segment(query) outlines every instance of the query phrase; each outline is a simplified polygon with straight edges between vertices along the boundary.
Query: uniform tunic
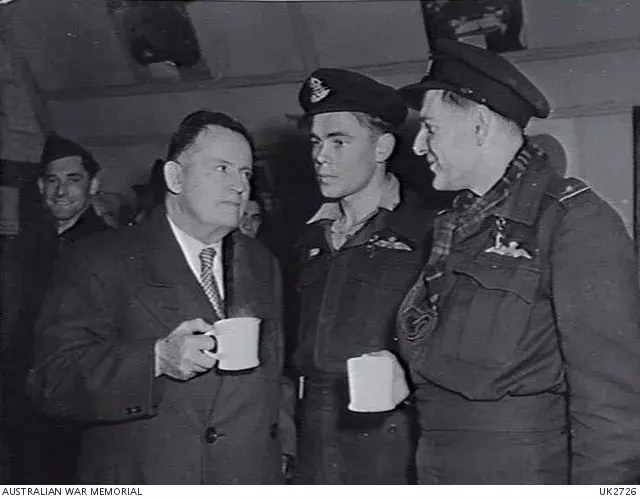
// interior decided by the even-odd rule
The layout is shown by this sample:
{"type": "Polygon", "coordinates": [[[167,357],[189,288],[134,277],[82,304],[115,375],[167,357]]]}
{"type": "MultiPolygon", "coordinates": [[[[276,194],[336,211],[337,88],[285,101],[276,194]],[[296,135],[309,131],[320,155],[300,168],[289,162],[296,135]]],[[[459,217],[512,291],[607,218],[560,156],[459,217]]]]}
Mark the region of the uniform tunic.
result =
{"type": "Polygon", "coordinates": [[[385,349],[397,351],[394,323],[397,310],[407,290],[418,274],[421,264],[430,245],[430,228],[434,214],[422,206],[416,195],[407,194],[395,209],[380,208],[338,251],[331,247],[327,220],[319,220],[309,225],[298,245],[300,268],[298,283],[301,311],[298,343],[295,353],[295,365],[300,375],[304,376],[304,393],[300,408],[299,461],[296,467],[296,483],[335,484],[403,484],[411,481],[413,456],[415,448],[415,418],[411,404],[404,403],[394,410],[382,413],[357,413],[348,411],[348,387],[346,373],[346,362],[348,358],[385,349]]]}
{"type": "Polygon", "coordinates": [[[542,158],[531,165],[503,203],[471,236],[455,242],[445,264],[437,326],[429,333],[400,336],[405,360],[410,364],[421,429],[417,463],[420,484],[609,484],[636,483],[640,474],[640,347],[638,274],[632,242],[616,212],[581,181],[560,178],[542,158]]]}

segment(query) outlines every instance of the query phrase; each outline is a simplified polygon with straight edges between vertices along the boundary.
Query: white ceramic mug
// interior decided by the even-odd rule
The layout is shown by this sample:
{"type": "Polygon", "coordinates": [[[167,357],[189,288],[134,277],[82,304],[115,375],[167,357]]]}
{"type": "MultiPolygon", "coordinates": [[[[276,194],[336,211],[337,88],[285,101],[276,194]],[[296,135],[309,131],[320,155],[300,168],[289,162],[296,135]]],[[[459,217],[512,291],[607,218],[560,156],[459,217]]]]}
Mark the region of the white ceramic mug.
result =
{"type": "Polygon", "coordinates": [[[215,337],[216,343],[216,352],[214,356],[219,360],[218,368],[222,370],[236,371],[253,368],[259,366],[259,335],[261,319],[250,317],[236,317],[217,321],[213,324],[214,329],[205,334],[215,337]]]}
{"type": "Polygon", "coordinates": [[[399,403],[406,398],[409,392],[403,369],[393,354],[387,350],[348,359],[347,364],[350,403],[348,409],[355,412],[382,412],[391,410],[399,403]]]}

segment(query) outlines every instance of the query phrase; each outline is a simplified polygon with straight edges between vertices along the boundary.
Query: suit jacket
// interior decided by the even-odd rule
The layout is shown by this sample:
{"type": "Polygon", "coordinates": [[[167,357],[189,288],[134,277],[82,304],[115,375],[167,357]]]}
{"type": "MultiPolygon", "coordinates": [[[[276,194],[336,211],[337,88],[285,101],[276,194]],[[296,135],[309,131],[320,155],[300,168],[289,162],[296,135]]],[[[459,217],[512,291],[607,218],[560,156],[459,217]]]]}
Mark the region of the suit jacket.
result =
{"type": "Polygon", "coordinates": [[[169,484],[248,484],[275,483],[281,480],[279,424],[280,388],[283,351],[280,278],[276,260],[261,244],[235,231],[223,240],[226,298],[228,316],[251,315],[262,318],[259,368],[235,373],[222,373],[215,369],[184,382],[164,377],[154,378],[154,344],[184,321],[200,317],[211,323],[218,318],[188,265],[170,229],[163,209],[159,209],[143,224],[92,239],[61,256],[52,287],[40,315],[34,365],[29,378],[29,391],[36,403],[51,415],[88,422],[79,466],[81,481],[89,483],[169,484]]]}

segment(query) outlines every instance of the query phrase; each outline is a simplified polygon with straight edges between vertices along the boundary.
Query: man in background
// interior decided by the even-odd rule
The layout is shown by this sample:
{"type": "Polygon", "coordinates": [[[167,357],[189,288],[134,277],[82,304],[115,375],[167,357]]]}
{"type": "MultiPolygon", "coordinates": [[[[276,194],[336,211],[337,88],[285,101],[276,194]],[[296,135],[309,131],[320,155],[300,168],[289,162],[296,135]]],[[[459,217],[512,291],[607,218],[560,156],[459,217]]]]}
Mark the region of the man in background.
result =
{"type": "Polygon", "coordinates": [[[243,212],[241,222],[239,227],[243,234],[253,238],[257,236],[259,230],[262,222],[261,208],[257,201],[253,200],[249,200],[243,212]]]}
{"type": "Polygon", "coordinates": [[[20,238],[23,277],[19,316],[10,336],[7,353],[7,406],[11,408],[7,416],[10,420],[12,444],[12,464],[11,481],[15,483],[36,484],[54,484],[73,483],[79,442],[78,426],[64,422],[51,420],[30,406],[24,391],[26,376],[32,357],[34,324],[45,293],[49,286],[53,264],[63,248],[82,239],[105,231],[109,227],[96,213],[90,204],[91,196],[97,192],[99,165],[90,153],[78,144],[54,133],[46,137],[42,153],[37,183],[44,209],[41,217],[26,224],[20,238]]]}
{"type": "Polygon", "coordinates": [[[49,135],[46,140],[43,151],[41,162],[43,170],[38,179],[38,187],[43,197],[44,205],[50,215],[58,235],[59,243],[64,245],[94,233],[102,232],[106,227],[104,222],[91,207],[91,196],[98,192],[99,181],[97,177],[99,166],[91,154],[79,145],[58,135],[49,135]]]}
{"type": "Polygon", "coordinates": [[[413,482],[414,426],[415,418],[411,402],[406,400],[383,412],[362,413],[350,410],[347,361],[363,355],[383,352],[392,359],[404,382],[404,373],[396,358],[395,316],[404,294],[418,274],[426,251],[430,246],[430,228],[434,213],[424,208],[418,195],[402,188],[397,178],[386,170],[396,144],[394,131],[405,119],[408,110],[393,89],[366,76],[346,70],[326,68],[317,70],[304,81],[298,99],[305,112],[300,124],[309,135],[313,163],[319,187],[325,201],[309,221],[297,244],[300,323],[293,363],[300,376],[300,443],[295,484],[404,484],[413,482]]]}

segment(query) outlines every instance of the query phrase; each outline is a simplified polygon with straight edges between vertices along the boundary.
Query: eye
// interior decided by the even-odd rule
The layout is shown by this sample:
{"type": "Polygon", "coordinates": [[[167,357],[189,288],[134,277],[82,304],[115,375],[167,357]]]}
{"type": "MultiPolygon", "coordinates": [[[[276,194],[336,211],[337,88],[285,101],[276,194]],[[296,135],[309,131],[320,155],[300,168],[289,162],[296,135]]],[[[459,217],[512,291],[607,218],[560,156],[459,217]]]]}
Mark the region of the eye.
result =
{"type": "Polygon", "coordinates": [[[227,173],[229,169],[228,165],[224,164],[219,164],[214,167],[215,171],[223,173],[227,173]]]}
{"type": "Polygon", "coordinates": [[[340,147],[344,146],[346,142],[342,139],[338,138],[334,138],[336,139],[333,139],[333,143],[336,147],[340,147]]]}
{"type": "Polygon", "coordinates": [[[241,174],[246,181],[250,181],[252,179],[253,175],[253,171],[249,169],[243,169],[242,171],[241,169],[241,174]]]}

